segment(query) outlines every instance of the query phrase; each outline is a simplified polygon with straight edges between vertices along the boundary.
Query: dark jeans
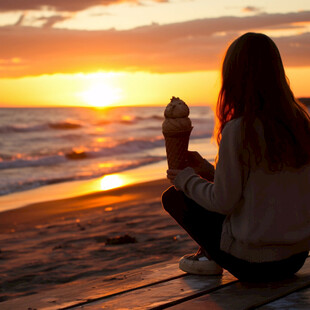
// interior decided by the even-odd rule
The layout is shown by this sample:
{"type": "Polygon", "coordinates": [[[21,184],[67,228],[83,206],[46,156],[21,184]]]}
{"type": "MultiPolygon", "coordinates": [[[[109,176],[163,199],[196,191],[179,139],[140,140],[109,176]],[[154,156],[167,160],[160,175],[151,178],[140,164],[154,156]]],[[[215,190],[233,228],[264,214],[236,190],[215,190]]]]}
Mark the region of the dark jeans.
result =
{"type": "Polygon", "coordinates": [[[164,208],[178,223],[204,251],[208,253],[213,260],[240,280],[247,281],[266,281],[279,280],[291,276],[299,270],[303,265],[308,255],[308,252],[303,252],[292,256],[286,259],[279,261],[259,263],[252,263],[235,257],[225,252],[220,249],[220,242],[223,222],[226,216],[224,215],[208,211],[189,198],[182,192],[177,190],[172,186],[162,194],[162,203],[164,208]]]}

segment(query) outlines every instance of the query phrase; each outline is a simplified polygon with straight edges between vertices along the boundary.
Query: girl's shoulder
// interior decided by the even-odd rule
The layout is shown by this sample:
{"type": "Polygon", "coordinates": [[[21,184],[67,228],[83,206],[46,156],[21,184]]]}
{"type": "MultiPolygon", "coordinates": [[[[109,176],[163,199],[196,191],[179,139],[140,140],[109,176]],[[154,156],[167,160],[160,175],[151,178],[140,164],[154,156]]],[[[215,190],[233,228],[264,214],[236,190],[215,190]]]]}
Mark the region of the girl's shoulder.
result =
{"type": "Polygon", "coordinates": [[[242,133],[243,123],[243,119],[244,118],[240,117],[231,120],[225,124],[225,128],[224,126],[222,133],[222,136],[240,136],[241,131],[242,133]]]}
{"type": "MultiPolygon", "coordinates": [[[[224,131],[229,132],[235,132],[233,133],[237,134],[245,130],[245,125],[243,121],[243,117],[239,117],[234,119],[233,119],[226,123],[225,128],[224,126],[223,133],[224,131]]],[[[262,122],[257,116],[250,125],[252,127],[253,127],[257,134],[261,135],[262,133],[263,135],[264,127],[262,122]]]]}
{"type": "Polygon", "coordinates": [[[233,119],[229,121],[225,124],[225,126],[223,130],[228,131],[228,129],[231,130],[241,128],[243,119],[243,117],[240,117],[233,119]]]}
{"type": "Polygon", "coordinates": [[[232,145],[235,147],[240,145],[242,140],[242,130],[243,126],[242,121],[242,117],[234,119],[226,123],[224,128],[223,129],[222,134],[221,145],[225,144],[232,145]]]}

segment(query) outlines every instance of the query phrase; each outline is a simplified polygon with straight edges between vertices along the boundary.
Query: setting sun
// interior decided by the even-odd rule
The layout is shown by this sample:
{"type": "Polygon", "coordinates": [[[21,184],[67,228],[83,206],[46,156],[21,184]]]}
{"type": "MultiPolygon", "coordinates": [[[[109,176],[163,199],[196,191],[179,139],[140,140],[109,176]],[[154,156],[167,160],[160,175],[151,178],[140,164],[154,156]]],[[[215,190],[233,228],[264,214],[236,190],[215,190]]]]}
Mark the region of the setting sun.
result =
{"type": "Polygon", "coordinates": [[[106,83],[97,82],[97,83],[92,85],[86,90],[80,94],[82,98],[89,106],[96,107],[107,107],[112,105],[118,102],[121,98],[121,89],[115,87],[106,83]]]}

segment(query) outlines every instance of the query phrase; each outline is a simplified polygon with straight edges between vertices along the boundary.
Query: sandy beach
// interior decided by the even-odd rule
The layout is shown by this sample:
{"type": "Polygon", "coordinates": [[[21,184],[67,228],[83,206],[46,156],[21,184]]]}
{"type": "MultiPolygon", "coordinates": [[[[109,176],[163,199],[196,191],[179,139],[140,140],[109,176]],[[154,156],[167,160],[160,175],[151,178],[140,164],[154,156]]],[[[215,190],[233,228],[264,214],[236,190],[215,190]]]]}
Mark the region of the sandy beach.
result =
{"type": "Polygon", "coordinates": [[[0,243],[1,301],[36,293],[51,289],[61,284],[88,277],[109,275],[172,259],[176,260],[186,253],[194,251],[196,247],[194,243],[163,210],[160,200],[161,193],[170,185],[166,179],[158,180],[130,185],[114,189],[69,198],[36,203],[20,208],[6,211],[1,213],[0,222],[0,243]]]}

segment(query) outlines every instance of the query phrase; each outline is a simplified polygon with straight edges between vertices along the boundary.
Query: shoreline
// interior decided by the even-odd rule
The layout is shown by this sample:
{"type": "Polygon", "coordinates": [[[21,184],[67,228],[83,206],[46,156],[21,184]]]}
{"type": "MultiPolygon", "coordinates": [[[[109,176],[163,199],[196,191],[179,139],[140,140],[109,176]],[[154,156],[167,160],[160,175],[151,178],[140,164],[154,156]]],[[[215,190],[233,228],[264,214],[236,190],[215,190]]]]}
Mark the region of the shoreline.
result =
{"type": "Polygon", "coordinates": [[[33,203],[19,208],[3,211],[0,218],[0,234],[5,233],[11,233],[20,232],[32,228],[39,228],[52,224],[56,221],[61,221],[67,218],[77,218],[85,216],[90,213],[96,212],[105,213],[128,207],[134,204],[138,205],[151,201],[160,203],[161,193],[171,185],[166,179],[158,179],[160,180],[147,181],[139,183],[129,184],[125,186],[115,188],[104,191],[92,192],[76,196],[71,196],[66,198],[42,201],[33,203]]]}
{"type": "Polygon", "coordinates": [[[166,166],[166,159],[155,163],[123,171],[118,173],[108,174],[98,178],[93,178],[85,180],[78,180],[49,185],[23,191],[17,192],[2,196],[0,196],[0,214],[9,210],[17,209],[25,207],[31,204],[61,199],[71,198],[92,193],[103,192],[115,188],[163,179],[165,178],[166,166]],[[109,179],[110,175],[114,178],[109,179]]]}
{"type": "MultiPolygon", "coordinates": [[[[37,188],[16,192],[6,195],[0,197],[0,213],[10,210],[24,207],[30,204],[48,201],[73,197],[87,194],[95,192],[101,192],[107,190],[109,186],[114,184],[114,188],[121,187],[131,184],[137,184],[143,182],[158,180],[166,178],[167,163],[166,159],[155,163],[145,165],[135,168],[126,170],[119,172],[85,180],[78,180],[42,186],[37,188]],[[112,179],[108,179],[109,175],[114,177],[112,179]]],[[[210,138],[203,138],[190,140],[189,149],[197,151],[205,158],[211,162],[213,162],[216,154],[217,154],[217,146],[213,143],[212,143],[210,138]]],[[[152,152],[157,153],[156,148],[152,152]]]]}

